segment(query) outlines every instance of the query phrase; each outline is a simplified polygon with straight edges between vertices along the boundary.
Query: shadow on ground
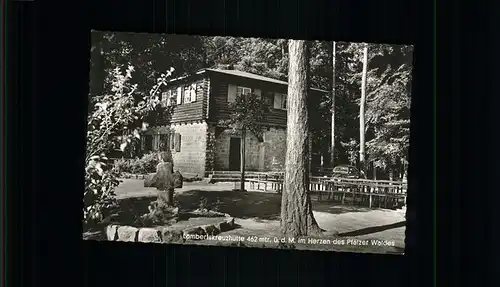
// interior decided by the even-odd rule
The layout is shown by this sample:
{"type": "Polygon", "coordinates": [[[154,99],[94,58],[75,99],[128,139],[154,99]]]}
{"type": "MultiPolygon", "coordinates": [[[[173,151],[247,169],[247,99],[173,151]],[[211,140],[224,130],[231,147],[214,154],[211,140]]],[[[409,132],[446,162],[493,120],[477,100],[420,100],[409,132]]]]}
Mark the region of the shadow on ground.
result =
{"type": "Polygon", "coordinates": [[[339,236],[358,236],[370,234],[379,232],[387,230],[406,226],[406,221],[402,221],[392,224],[384,225],[365,228],[349,232],[347,232],[339,234],[339,236]]]}

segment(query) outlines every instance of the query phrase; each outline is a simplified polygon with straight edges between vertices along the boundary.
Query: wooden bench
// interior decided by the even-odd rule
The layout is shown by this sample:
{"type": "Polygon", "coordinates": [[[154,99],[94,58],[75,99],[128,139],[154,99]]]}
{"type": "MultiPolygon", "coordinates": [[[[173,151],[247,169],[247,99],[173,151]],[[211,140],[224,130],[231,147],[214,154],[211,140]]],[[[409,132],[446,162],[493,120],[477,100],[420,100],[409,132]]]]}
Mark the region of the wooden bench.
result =
{"type": "Polygon", "coordinates": [[[270,190],[277,191],[275,192],[281,193],[283,188],[283,180],[280,178],[281,176],[274,173],[265,173],[257,175],[257,178],[246,179],[246,181],[250,183],[250,189],[256,190],[260,190],[261,185],[265,186],[264,187],[264,191],[268,191],[268,187],[270,187],[270,190]]]}

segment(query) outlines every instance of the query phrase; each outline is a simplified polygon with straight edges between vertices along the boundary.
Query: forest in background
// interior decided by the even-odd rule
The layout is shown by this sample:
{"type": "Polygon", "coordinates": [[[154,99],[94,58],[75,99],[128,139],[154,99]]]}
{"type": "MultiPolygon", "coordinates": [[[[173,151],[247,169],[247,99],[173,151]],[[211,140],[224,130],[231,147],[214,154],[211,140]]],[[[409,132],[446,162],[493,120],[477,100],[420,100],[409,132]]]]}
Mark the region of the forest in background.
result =
{"type": "MultiPolygon", "coordinates": [[[[159,77],[171,67],[175,69],[172,73],[173,78],[193,73],[204,68],[232,68],[286,81],[288,74],[288,41],[283,39],[242,38],[217,36],[213,37],[112,32],[93,32],[91,36],[90,83],[90,97],[97,97],[111,91],[113,75],[117,68],[124,71],[130,65],[135,67],[134,76],[131,80],[137,87],[135,94],[138,98],[148,93],[159,77]]],[[[377,166],[377,177],[401,178],[407,167],[410,130],[411,76],[413,47],[404,45],[374,44],[367,44],[367,52],[365,125],[367,170],[370,178],[373,166],[377,166]]],[[[351,163],[358,166],[360,145],[360,104],[363,69],[363,43],[335,42],[335,49],[332,41],[310,41],[310,71],[311,86],[329,91],[323,98],[318,109],[323,120],[314,123],[313,141],[324,149],[312,151],[323,155],[325,165],[329,167],[331,150],[331,139],[332,99],[335,98],[335,165],[351,163]]]]}

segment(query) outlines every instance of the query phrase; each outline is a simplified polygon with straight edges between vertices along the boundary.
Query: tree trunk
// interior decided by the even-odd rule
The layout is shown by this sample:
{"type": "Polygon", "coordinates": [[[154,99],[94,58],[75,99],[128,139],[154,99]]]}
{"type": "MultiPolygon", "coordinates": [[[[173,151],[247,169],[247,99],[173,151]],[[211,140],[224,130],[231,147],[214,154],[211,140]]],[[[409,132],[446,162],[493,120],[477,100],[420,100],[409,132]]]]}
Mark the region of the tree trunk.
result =
{"type": "Polygon", "coordinates": [[[333,168],[335,165],[335,99],[336,95],[335,91],[336,79],[336,47],[336,43],[334,40],[332,46],[333,47],[332,58],[332,84],[331,113],[331,167],[333,168]]]}
{"type": "Polygon", "coordinates": [[[245,191],[245,154],[246,134],[246,130],[244,129],[242,129],[242,133],[240,151],[240,155],[241,159],[240,163],[241,179],[240,187],[240,191],[245,191]]]}
{"type": "Polygon", "coordinates": [[[284,187],[282,195],[281,216],[281,231],[283,236],[294,237],[317,234],[321,231],[313,215],[310,197],[308,193],[309,185],[309,172],[308,168],[309,152],[309,123],[307,103],[307,97],[309,85],[309,51],[308,42],[301,40],[289,40],[289,59],[287,121],[287,148],[285,162],[285,172],[284,187]]]}
{"type": "Polygon", "coordinates": [[[361,93],[360,108],[359,113],[360,131],[359,129],[360,137],[360,156],[359,160],[360,170],[365,171],[365,114],[366,92],[367,71],[368,59],[368,48],[367,44],[364,44],[363,53],[363,69],[362,74],[361,93]]]}

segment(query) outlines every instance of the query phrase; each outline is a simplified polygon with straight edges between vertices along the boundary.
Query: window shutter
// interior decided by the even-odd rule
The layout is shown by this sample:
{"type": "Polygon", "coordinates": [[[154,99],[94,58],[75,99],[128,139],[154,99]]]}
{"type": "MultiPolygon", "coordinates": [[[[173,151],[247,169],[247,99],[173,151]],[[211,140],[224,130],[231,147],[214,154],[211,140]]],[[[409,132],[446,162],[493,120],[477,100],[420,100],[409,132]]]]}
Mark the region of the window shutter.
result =
{"type": "Polygon", "coordinates": [[[257,95],[258,98],[261,98],[261,95],[262,93],[260,89],[254,89],[254,94],[257,95]]]}
{"type": "Polygon", "coordinates": [[[169,145],[171,150],[173,150],[175,146],[175,138],[173,133],[170,134],[170,138],[169,145]]]}
{"type": "Polygon", "coordinates": [[[197,85],[195,84],[194,83],[191,87],[190,95],[191,99],[190,98],[191,102],[195,102],[196,100],[197,85]]]}
{"type": "Polygon", "coordinates": [[[274,93],[274,103],[273,107],[276,109],[280,109],[281,107],[281,95],[278,93],[274,93]]]}
{"type": "Polygon", "coordinates": [[[234,85],[230,85],[232,84],[228,85],[228,92],[227,101],[231,103],[235,101],[236,97],[236,91],[237,87],[234,85]]]}
{"type": "Polygon", "coordinates": [[[181,148],[181,135],[177,133],[176,135],[175,133],[175,150],[176,152],[180,152],[181,148]]]}
{"type": "Polygon", "coordinates": [[[177,105],[181,105],[182,103],[182,91],[183,91],[182,87],[178,87],[177,90],[177,105]]]}
{"type": "Polygon", "coordinates": [[[285,109],[286,111],[287,107],[287,95],[282,94],[281,96],[282,100],[282,109],[285,109]]]}

